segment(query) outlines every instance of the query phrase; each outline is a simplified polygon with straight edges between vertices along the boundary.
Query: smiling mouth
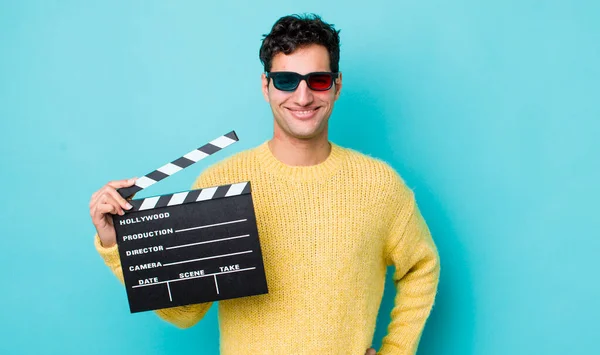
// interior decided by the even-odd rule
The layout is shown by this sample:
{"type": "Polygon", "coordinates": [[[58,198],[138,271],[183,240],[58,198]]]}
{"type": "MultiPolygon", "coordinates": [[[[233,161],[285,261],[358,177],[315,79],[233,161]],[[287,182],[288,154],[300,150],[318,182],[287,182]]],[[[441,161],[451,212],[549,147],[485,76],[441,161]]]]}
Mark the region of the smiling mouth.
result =
{"type": "Polygon", "coordinates": [[[293,116],[300,119],[305,119],[312,118],[316,113],[319,108],[318,107],[313,109],[305,110],[288,109],[293,116]]]}

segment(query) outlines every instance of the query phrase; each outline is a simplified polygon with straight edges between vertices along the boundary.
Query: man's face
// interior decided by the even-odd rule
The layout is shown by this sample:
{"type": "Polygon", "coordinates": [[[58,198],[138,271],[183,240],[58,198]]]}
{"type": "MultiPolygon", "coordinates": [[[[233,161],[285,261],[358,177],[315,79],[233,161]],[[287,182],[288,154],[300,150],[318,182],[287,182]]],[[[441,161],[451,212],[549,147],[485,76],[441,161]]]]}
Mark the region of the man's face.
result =
{"type": "MultiPolygon", "coordinates": [[[[341,74],[328,91],[314,91],[308,88],[306,81],[302,80],[296,90],[292,92],[280,91],[273,86],[272,80],[268,81],[264,73],[262,79],[262,90],[266,101],[270,104],[275,119],[274,136],[307,140],[327,135],[328,120],[332,112],[334,104],[339,96],[341,88],[341,74]]],[[[320,45],[312,45],[298,49],[289,55],[279,53],[273,57],[271,72],[286,71],[296,72],[302,75],[313,72],[331,72],[327,49],[320,45]]]]}

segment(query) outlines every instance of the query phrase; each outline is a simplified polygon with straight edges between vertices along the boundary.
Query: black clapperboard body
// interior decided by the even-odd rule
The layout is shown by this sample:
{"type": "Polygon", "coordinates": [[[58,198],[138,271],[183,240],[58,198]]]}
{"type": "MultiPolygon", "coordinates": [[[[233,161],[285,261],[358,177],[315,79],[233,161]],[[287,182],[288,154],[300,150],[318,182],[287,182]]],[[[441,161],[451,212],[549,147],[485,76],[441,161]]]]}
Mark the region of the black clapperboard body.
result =
{"type": "MultiPolygon", "coordinates": [[[[119,252],[130,309],[132,313],[268,293],[251,192],[251,182],[238,182],[228,185],[211,187],[129,201],[133,208],[121,216],[113,215],[119,252]]],[[[237,141],[236,133],[232,131],[137,180],[134,186],[117,190],[123,197],[127,197],[177,172],[237,141]]]]}

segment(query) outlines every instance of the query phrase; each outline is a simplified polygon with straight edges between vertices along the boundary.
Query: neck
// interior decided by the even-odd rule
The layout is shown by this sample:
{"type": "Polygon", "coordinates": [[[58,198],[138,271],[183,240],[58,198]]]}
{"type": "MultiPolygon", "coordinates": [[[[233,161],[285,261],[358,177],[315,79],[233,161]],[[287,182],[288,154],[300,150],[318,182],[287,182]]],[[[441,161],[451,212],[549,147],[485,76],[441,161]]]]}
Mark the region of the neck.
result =
{"type": "Polygon", "coordinates": [[[327,138],[327,134],[323,134],[313,139],[299,139],[281,135],[275,134],[272,139],[268,142],[269,148],[274,157],[281,162],[289,166],[307,166],[316,165],[326,160],[331,152],[331,146],[327,138]]]}

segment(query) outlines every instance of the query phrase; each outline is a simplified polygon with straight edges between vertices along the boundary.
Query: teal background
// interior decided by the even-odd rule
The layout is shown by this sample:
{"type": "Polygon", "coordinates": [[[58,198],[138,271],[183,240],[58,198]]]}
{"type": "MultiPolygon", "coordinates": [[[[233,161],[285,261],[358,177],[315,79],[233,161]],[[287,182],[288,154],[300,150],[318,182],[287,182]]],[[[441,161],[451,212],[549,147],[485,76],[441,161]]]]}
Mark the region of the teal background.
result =
{"type": "MultiPolygon", "coordinates": [[[[600,287],[598,280],[599,233],[600,73],[600,3],[596,1],[328,1],[279,2],[121,1],[0,1],[0,133],[3,200],[0,216],[2,252],[0,354],[215,354],[219,351],[216,306],[196,327],[183,331],[169,325],[151,313],[129,315],[124,289],[106,268],[93,248],[88,204],[91,194],[109,180],[139,176],[219,135],[235,128],[242,141],[223,152],[139,194],[143,197],[187,189],[201,169],[231,154],[258,145],[272,135],[272,116],[260,93],[261,66],[257,55],[262,36],[281,15],[314,11],[341,29],[344,88],[331,120],[330,140],[390,162],[414,190],[437,243],[443,264],[437,301],[423,336],[419,354],[589,354],[597,351],[600,287]]],[[[389,280],[373,344],[379,346],[387,325],[393,294],[389,280]]]]}

